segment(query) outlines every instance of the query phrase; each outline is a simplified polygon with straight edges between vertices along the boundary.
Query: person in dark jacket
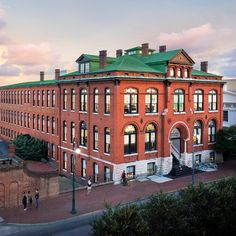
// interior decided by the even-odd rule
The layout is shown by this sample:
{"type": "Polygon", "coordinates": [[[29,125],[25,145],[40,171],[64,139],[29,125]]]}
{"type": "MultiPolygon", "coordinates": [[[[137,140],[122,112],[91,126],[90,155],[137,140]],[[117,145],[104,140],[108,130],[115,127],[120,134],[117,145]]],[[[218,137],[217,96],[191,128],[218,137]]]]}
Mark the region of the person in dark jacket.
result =
{"type": "Polygon", "coordinates": [[[28,210],[27,209],[27,197],[25,192],[23,192],[22,205],[23,203],[24,211],[28,210]]]}
{"type": "Polygon", "coordinates": [[[39,206],[39,191],[40,190],[36,189],[35,194],[35,200],[36,208],[40,207],[39,206]]]}

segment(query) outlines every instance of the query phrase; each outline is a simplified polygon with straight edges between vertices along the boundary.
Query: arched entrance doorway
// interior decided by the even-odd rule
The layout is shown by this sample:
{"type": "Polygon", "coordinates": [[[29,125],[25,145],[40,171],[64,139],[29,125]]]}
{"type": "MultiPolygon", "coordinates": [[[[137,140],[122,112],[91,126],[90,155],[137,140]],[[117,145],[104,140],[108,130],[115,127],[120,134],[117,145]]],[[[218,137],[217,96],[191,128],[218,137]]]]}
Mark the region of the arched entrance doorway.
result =
{"type": "Polygon", "coordinates": [[[170,155],[172,158],[172,168],[170,173],[168,174],[175,176],[179,176],[183,175],[185,171],[189,171],[187,166],[186,168],[184,165],[185,161],[184,160],[185,153],[187,152],[187,142],[189,139],[189,130],[187,126],[184,122],[179,122],[175,124],[174,124],[171,129],[169,135],[170,151],[170,155]]]}
{"type": "Polygon", "coordinates": [[[173,128],[170,135],[171,149],[171,154],[172,154],[178,159],[180,159],[181,151],[181,139],[180,130],[178,128],[174,128],[174,130],[173,128]]]}

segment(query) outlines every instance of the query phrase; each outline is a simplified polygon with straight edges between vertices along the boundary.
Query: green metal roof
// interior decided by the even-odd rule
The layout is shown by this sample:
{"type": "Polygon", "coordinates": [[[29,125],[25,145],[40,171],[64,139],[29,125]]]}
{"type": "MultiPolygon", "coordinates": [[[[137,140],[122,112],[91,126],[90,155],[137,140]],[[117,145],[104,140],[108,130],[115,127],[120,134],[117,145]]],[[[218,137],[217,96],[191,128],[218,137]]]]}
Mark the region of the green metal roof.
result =
{"type": "Polygon", "coordinates": [[[201,76],[216,77],[223,77],[221,76],[210,73],[198,70],[194,69],[192,69],[192,75],[195,76],[201,76]]]}
{"type": "MultiPolygon", "coordinates": [[[[120,71],[130,71],[145,72],[162,73],[162,72],[152,68],[141,61],[136,57],[128,55],[124,55],[117,58],[116,62],[112,64],[107,66],[106,68],[98,70],[97,72],[120,71]]],[[[95,70],[94,73],[96,73],[95,70]]]]}
{"type": "Polygon", "coordinates": [[[181,52],[182,49],[176,49],[178,50],[173,50],[165,52],[155,53],[151,54],[151,55],[140,58],[145,62],[143,63],[154,63],[168,61],[175,56],[180,52],[181,52]]]}
{"type": "MultiPolygon", "coordinates": [[[[92,61],[100,62],[99,61],[99,56],[98,55],[84,54],[83,55],[92,61]]],[[[108,63],[113,62],[117,61],[116,60],[116,58],[112,57],[107,57],[107,61],[108,63]]]]}
{"type": "Polygon", "coordinates": [[[26,82],[9,85],[3,86],[0,87],[2,89],[14,88],[17,87],[15,88],[25,87],[38,86],[42,86],[55,85],[57,82],[57,80],[47,80],[43,81],[36,81],[26,82]]]}

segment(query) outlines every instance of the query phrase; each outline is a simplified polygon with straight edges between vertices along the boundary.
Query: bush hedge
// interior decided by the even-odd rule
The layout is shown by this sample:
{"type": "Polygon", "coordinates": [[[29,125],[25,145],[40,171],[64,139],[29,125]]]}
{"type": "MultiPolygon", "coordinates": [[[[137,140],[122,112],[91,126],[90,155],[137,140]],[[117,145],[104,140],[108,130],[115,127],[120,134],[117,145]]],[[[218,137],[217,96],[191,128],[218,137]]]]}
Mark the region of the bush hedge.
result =
{"type": "Polygon", "coordinates": [[[100,218],[96,219],[92,224],[92,236],[104,235],[108,236],[123,235],[171,236],[183,236],[188,235],[197,236],[220,235],[235,235],[236,231],[236,176],[232,178],[221,180],[212,184],[205,185],[202,183],[194,187],[190,186],[186,189],[182,190],[175,194],[167,194],[161,193],[160,195],[152,196],[147,203],[138,207],[134,205],[122,206],[116,206],[113,210],[110,206],[100,218]]]}

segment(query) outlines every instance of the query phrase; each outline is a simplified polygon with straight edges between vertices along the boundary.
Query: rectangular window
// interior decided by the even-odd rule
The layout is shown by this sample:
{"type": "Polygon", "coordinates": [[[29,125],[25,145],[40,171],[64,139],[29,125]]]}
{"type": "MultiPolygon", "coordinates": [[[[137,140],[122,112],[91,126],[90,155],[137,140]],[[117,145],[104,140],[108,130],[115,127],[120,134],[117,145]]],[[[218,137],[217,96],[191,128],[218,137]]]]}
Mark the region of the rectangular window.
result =
{"type": "Polygon", "coordinates": [[[56,100],[55,90],[52,90],[52,107],[55,107],[55,98],[56,100]]]}
{"type": "Polygon", "coordinates": [[[215,152],[210,152],[210,162],[215,162],[215,152]]]}
{"type": "Polygon", "coordinates": [[[155,174],[155,162],[150,162],[152,163],[148,163],[147,166],[147,175],[150,175],[148,176],[153,175],[155,174]]]}
{"type": "Polygon", "coordinates": [[[135,166],[133,165],[134,166],[129,166],[126,168],[127,172],[126,170],[127,174],[127,178],[130,179],[134,179],[135,177],[135,166]]]}
{"type": "Polygon", "coordinates": [[[51,144],[51,158],[54,159],[55,159],[55,145],[53,144],[51,144]]]}
{"type": "Polygon", "coordinates": [[[47,105],[45,106],[49,107],[50,105],[50,90],[47,90],[47,105]]]}
{"type": "Polygon", "coordinates": [[[201,154],[197,154],[196,156],[195,154],[195,164],[197,164],[201,163],[201,154]]]}
{"type": "Polygon", "coordinates": [[[104,180],[105,182],[109,182],[111,180],[111,176],[110,169],[109,167],[104,167],[104,180]]]}
{"type": "Polygon", "coordinates": [[[82,177],[86,177],[86,160],[82,158],[81,161],[81,175],[82,177]]]}
{"type": "Polygon", "coordinates": [[[105,91],[105,114],[110,114],[110,89],[106,88],[105,91]]]}
{"type": "Polygon", "coordinates": [[[66,170],[67,170],[67,156],[66,152],[63,152],[63,169],[66,170]]]}
{"type": "Polygon", "coordinates": [[[228,122],[228,111],[223,111],[223,121],[228,122]]]}
{"type": "Polygon", "coordinates": [[[52,134],[55,134],[55,119],[56,118],[52,117],[52,134]]]}

